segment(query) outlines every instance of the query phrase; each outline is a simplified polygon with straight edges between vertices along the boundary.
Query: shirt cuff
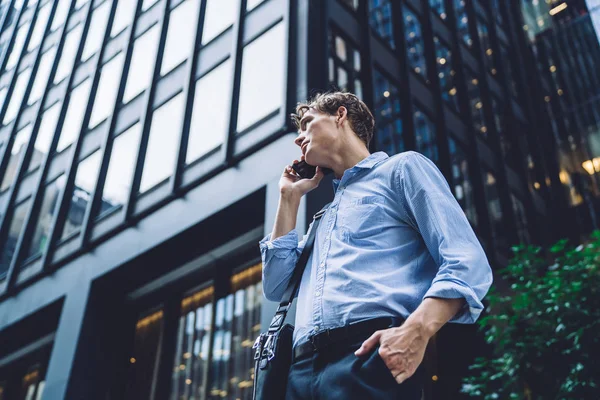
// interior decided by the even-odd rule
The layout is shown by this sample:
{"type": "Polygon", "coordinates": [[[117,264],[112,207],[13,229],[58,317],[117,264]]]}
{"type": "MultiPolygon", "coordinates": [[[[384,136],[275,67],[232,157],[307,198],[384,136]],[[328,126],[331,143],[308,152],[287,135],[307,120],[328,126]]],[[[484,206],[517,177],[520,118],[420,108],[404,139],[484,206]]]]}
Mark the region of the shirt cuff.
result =
{"type": "Polygon", "coordinates": [[[431,286],[423,298],[434,297],[447,299],[464,298],[466,301],[462,308],[448,322],[468,324],[475,323],[484,308],[484,307],[480,300],[471,287],[463,283],[452,280],[439,280],[433,282],[431,286]]]}
{"type": "Polygon", "coordinates": [[[288,258],[290,250],[295,250],[298,246],[298,234],[295,228],[290,231],[290,232],[273,240],[270,240],[271,237],[271,233],[264,237],[259,243],[260,250],[263,254],[268,251],[272,251],[274,256],[277,256],[281,258],[288,258]]]}

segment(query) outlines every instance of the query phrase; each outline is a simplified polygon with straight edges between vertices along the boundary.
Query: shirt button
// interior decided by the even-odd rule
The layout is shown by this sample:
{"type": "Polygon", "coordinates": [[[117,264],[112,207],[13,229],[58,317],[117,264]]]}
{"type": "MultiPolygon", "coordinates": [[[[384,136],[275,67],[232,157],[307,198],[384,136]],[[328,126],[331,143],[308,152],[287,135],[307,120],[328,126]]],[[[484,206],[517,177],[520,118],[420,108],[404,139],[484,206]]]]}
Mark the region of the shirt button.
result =
{"type": "Polygon", "coordinates": [[[314,329],[315,333],[316,332],[319,330],[319,326],[315,326],[314,329]]]}
{"type": "Polygon", "coordinates": [[[321,292],[320,291],[316,291],[315,294],[316,296],[320,296],[321,294],[321,292]]]}

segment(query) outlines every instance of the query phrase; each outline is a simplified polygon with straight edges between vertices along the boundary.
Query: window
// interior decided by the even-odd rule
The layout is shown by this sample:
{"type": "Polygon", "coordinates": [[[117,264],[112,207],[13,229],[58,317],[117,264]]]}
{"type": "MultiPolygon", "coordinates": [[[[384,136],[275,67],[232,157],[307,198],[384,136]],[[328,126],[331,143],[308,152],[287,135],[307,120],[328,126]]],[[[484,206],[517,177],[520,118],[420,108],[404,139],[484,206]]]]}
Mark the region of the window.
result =
{"type": "Polygon", "coordinates": [[[431,8],[431,10],[443,20],[446,20],[447,16],[445,2],[445,0],[429,0],[429,4],[431,8]]]}
{"type": "Polygon", "coordinates": [[[46,110],[43,114],[36,138],[33,152],[31,156],[31,160],[27,171],[32,171],[40,165],[49,152],[52,140],[54,136],[61,108],[61,104],[59,101],[46,110]]]}
{"type": "Polygon", "coordinates": [[[284,24],[280,23],[244,48],[243,52],[237,130],[239,132],[243,131],[262,118],[275,111],[279,110],[284,103],[284,71],[286,63],[285,50],[285,37],[284,24]],[[264,68],[264,65],[269,65],[269,68],[264,68]]]}
{"type": "Polygon", "coordinates": [[[511,193],[511,201],[516,224],[517,231],[517,235],[518,239],[521,244],[529,244],[531,241],[530,236],[528,230],[528,226],[525,208],[521,200],[511,193]]]}
{"type": "Polygon", "coordinates": [[[97,151],[80,162],[77,168],[73,190],[70,194],[70,203],[62,229],[62,234],[59,240],[65,240],[78,232],[82,225],[88,203],[91,198],[91,194],[95,186],[98,176],[101,158],[101,152],[97,151]]]}
{"type": "Polygon", "coordinates": [[[430,118],[415,105],[414,108],[414,120],[416,144],[416,150],[431,160],[436,164],[438,161],[438,151],[436,141],[435,125],[433,123],[430,118]]]}
{"type": "Polygon", "coordinates": [[[15,206],[13,214],[5,241],[2,246],[0,258],[0,275],[8,271],[13,258],[17,243],[22,231],[24,224],[31,202],[31,196],[28,199],[15,206]]]}
{"type": "Polygon", "coordinates": [[[252,10],[265,1],[266,0],[247,0],[247,2],[246,11],[248,12],[252,10]]]}
{"type": "Polygon", "coordinates": [[[330,38],[329,79],[331,84],[338,88],[339,90],[353,92],[362,100],[362,84],[360,78],[361,65],[360,54],[353,44],[335,33],[330,32],[330,38]]]}
{"type": "Polygon", "coordinates": [[[443,100],[447,102],[456,113],[460,112],[455,79],[456,72],[454,69],[454,63],[451,52],[448,46],[441,41],[437,36],[434,36],[434,41],[436,56],[436,61],[438,69],[438,74],[440,85],[441,93],[443,100]]]}
{"type": "Polygon", "coordinates": [[[160,28],[157,24],[141,36],[135,42],[124,94],[123,102],[127,103],[146,89],[150,82],[153,74],[154,64],[156,57],[160,28]]]}
{"type": "Polygon", "coordinates": [[[89,129],[92,129],[111,115],[113,111],[121,78],[125,56],[122,51],[110,61],[103,66],[91,115],[89,123],[89,129]]]}
{"type": "Polygon", "coordinates": [[[167,35],[161,70],[161,75],[165,75],[181,63],[186,60],[189,55],[195,39],[196,29],[196,15],[198,14],[199,0],[186,0],[170,12],[167,35]]]}
{"type": "Polygon", "coordinates": [[[173,375],[171,389],[171,399],[190,398],[202,398],[206,388],[206,372],[208,368],[208,356],[212,322],[214,288],[210,286],[190,295],[182,300],[177,339],[178,344],[174,361],[173,375]]]}
{"type": "Polygon", "coordinates": [[[144,316],[138,320],[135,329],[135,336],[133,350],[129,362],[129,367],[127,373],[127,384],[124,398],[129,399],[137,398],[142,399],[151,399],[152,386],[151,382],[156,370],[158,361],[158,350],[163,327],[163,313],[161,309],[144,316]]]}
{"type": "Polygon", "coordinates": [[[419,21],[417,16],[412,10],[405,6],[403,7],[404,21],[404,28],[406,40],[408,64],[415,72],[427,80],[427,76],[424,45],[420,21],[419,21]]]}
{"type": "Polygon", "coordinates": [[[56,84],[60,82],[70,74],[73,69],[79,44],[83,31],[83,24],[80,24],[70,31],[66,37],[62,52],[60,56],[60,61],[54,79],[54,83],[56,84]]]}
{"type": "Polygon", "coordinates": [[[22,157],[27,148],[27,145],[30,139],[32,131],[32,124],[29,125],[17,132],[15,137],[7,167],[2,182],[0,189],[1,192],[9,188],[13,183],[13,181],[17,173],[17,169],[19,161],[22,157]]]}
{"type": "Polygon", "coordinates": [[[100,209],[98,214],[99,218],[113,210],[124,205],[128,198],[130,191],[135,167],[136,157],[139,146],[141,135],[141,127],[140,122],[136,124],[115,138],[113,144],[105,183],[102,194],[102,199],[100,209]]]}
{"type": "Polygon", "coordinates": [[[32,70],[31,66],[25,70],[19,73],[17,80],[14,87],[12,95],[10,98],[10,102],[5,114],[4,119],[4,125],[6,125],[15,119],[20,108],[25,92],[28,83],[31,75],[32,70]]]}
{"type": "Polygon", "coordinates": [[[211,395],[216,396],[234,398],[251,398],[253,385],[252,375],[253,369],[252,345],[260,330],[260,307],[262,294],[261,277],[261,264],[234,275],[231,279],[231,289],[232,293],[216,301],[213,352],[208,388],[211,395]]]}
{"type": "Polygon", "coordinates": [[[99,50],[102,45],[110,12],[111,2],[107,0],[93,11],[84,49],[82,54],[81,61],[84,62],[86,61],[99,50]]]}
{"type": "Polygon", "coordinates": [[[142,12],[147,10],[153,6],[158,0],[143,0],[142,7],[142,12]]]}
{"type": "Polygon", "coordinates": [[[208,43],[222,32],[232,25],[236,17],[236,13],[238,10],[238,5],[239,1],[235,0],[207,0],[206,10],[202,38],[202,44],[204,45],[208,43]]]}
{"type": "Polygon", "coordinates": [[[178,140],[182,122],[185,102],[182,94],[180,93],[156,110],[154,111],[151,125],[139,192],[144,193],[169,177],[173,172],[178,149],[178,140]]]}
{"type": "Polygon", "coordinates": [[[38,354],[32,355],[27,355],[23,358],[19,358],[4,366],[2,371],[0,371],[0,400],[41,400],[44,392],[46,368],[49,350],[43,349],[44,356],[38,354]],[[45,360],[43,365],[39,360],[42,356],[45,360]],[[4,376],[9,379],[4,381],[4,376]]]}
{"type": "MultiPolygon", "coordinates": [[[[262,294],[261,275],[261,263],[234,274],[228,282],[221,282],[231,290],[219,292],[215,290],[216,285],[208,284],[186,295],[182,300],[177,322],[176,345],[172,360],[171,371],[170,399],[199,399],[203,398],[218,399],[252,399],[253,381],[253,344],[260,331],[262,294]]],[[[163,311],[154,309],[138,320],[135,331],[135,339],[127,373],[127,381],[125,398],[147,398],[154,382],[159,365],[158,351],[163,334],[164,322],[171,319],[163,315],[163,311]]]]}
{"type": "Polygon", "coordinates": [[[487,25],[481,18],[477,18],[477,26],[481,50],[483,53],[483,58],[486,69],[493,75],[497,75],[497,70],[494,62],[493,53],[491,42],[487,25]]]}
{"type": "Polygon", "coordinates": [[[5,69],[6,72],[16,66],[22,51],[26,37],[29,27],[29,23],[25,23],[19,27],[16,35],[12,49],[8,52],[9,56],[5,69]]]}
{"type": "Polygon", "coordinates": [[[137,1],[127,0],[118,0],[117,7],[113,23],[111,30],[111,37],[115,37],[120,33],[128,26],[132,24],[135,16],[137,1]]]}
{"type": "Polygon", "coordinates": [[[475,228],[478,223],[477,215],[473,190],[469,173],[469,168],[467,156],[463,149],[453,138],[449,138],[449,149],[452,172],[452,177],[453,191],[454,195],[464,212],[467,218],[475,228]]]}
{"type": "Polygon", "coordinates": [[[37,14],[37,18],[35,24],[29,43],[27,49],[28,52],[39,46],[42,40],[43,36],[48,20],[52,6],[52,2],[48,2],[40,8],[37,14]]]}
{"type": "Polygon", "coordinates": [[[56,46],[51,49],[42,55],[38,68],[33,86],[28,99],[28,105],[32,104],[39,100],[42,96],[47,86],[48,80],[55,58],[57,50],[56,46]]]}
{"type": "Polygon", "coordinates": [[[467,81],[467,86],[473,126],[476,131],[486,135],[487,132],[487,128],[485,124],[485,119],[478,78],[469,70],[465,70],[465,73],[467,81]]]}
{"type": "Polygon", "coordinates": [[[514,76],[510,58],[508,51],[505,46],[500,45],[501,58],[503,61],[504,70],[506,82],[509,86],[510,92],[515,98],[519,96],[517,84],[514,76]]]}
{"type": "Polygon", "coordinates": [[[64,188],[66,180],[65,174],[61,176],[45,186],[40,210],[38,216],[32,218],[31,223],[36,227],[30,243],[24,246],[25,260],[30,259],[44,252],[48,244],[50,236],[52,225],[58,211],[58,203],[59,195],[64,188]]]}
{"type": "Polygon", "coordinates": [[[376,120],[376,137],[377,149],[385,152],[389,155],[391,155],[405,151],[403,137],[403,127],[401,115],[401,106],[399,92],[398,88],[376,70],[374,70],[375,92],[375,111],[374,116],[376,120]]]}
{"type": "Polygon", "coordinates": [[[465,0],[453,0],[454,4],[457,26],[458,35],[462,38],[463,42],[470,48],[473,43],[469,30],[467,13],[466,9],[465,0]]]}
{"type": "Polygon", "coordinates": [[[393,50],[395,46],[393,37],[393,33],[391,4],[389,0],[369,0],[369,18],[371,27],[377,32],[382,39],[390,45],[393,50]]]}
{"type": "Polygon", "coordinates": [[[71,2],[71,0],[59,0],[59,1],[53,20],[50,31],[53,31],[64,24],[68,16],[71,2]]]}
{"type": "Polygon", "coordinates": [[[72,144],[78,137],[82,127],[82,124],[89,97],[91,86],[91,79],[87,79],[71,91],[68,107],[65,117],[56,151],[59,153],[72,144]]]}
{"type": "Polygon", "coordinates": [[[494,119],[494,126],[497,134],[500,140],[501,150],[504,157],[508,157],[512,146],[510,140],[504,127],[504,110],[504,106],[501,105],[495,96],[491,96],[493,117],[494,119]]]}
{"type": "Polygon", "coordinates": [[[232,68],[231,61],[227,60],[222,64],[196,82],[195,93],[186,159],[186,164],[189,164],[221,145],[227,136],[229,125],[229,114],[231,94],[231,72],[232,68]]]}
{"type": "Polygon", "coordinates": [[[493,173],[486,171],[484,174],[484,190],[487,203],[487,207],[490,219],[492,240],[496,248],[502,250],[507,243],[502,221],[503,217],[501,207],[499,192],[496,179],[493,173]]]}

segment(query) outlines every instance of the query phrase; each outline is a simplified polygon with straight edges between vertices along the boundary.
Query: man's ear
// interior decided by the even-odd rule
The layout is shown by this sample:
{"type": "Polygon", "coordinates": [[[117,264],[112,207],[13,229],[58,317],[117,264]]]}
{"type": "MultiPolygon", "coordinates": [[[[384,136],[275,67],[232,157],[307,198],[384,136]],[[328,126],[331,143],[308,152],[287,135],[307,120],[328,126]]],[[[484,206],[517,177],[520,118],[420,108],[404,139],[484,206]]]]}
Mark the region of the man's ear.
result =
{"type": "Polygon", "coordinates": [[[339,124],[343,124],[344,121],[347,120],[347,111],[346,107],[342,106],[340,106],[337,111],[336,119],[338,123],[339,124]]]}

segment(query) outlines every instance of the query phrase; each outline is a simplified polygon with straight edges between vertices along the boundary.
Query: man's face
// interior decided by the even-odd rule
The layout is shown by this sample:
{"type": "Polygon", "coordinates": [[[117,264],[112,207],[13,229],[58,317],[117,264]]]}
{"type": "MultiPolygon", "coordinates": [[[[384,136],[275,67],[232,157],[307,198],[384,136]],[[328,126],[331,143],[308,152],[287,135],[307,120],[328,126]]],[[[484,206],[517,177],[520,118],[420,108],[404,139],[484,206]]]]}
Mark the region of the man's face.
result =
{"type": "Polygon", "coordinates": [[[318,165],[328,167],[329,154],[336,151],[339,133],[336,124],[336,117],[316,110],[311,108],[303,116],[300,123],[299,134],[294,143],[300,147],[307,163],[314,166],[318,165]]]}

